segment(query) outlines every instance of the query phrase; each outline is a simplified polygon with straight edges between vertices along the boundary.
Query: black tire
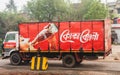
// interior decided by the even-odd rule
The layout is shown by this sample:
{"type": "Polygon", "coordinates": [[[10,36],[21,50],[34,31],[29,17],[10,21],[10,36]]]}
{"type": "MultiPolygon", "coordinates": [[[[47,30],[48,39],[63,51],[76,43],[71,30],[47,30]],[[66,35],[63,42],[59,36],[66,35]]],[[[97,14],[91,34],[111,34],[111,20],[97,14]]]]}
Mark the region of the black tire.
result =
{"type": "Polygon", "coordinates": [[[13,65],[17,65],[21,64],[22,60],[19,54],[20,53],[12,53],[10,57],[10,63],[13,65]]]}
{"type": "Polygon", "coordinates": [[[62,59],[63,65],[66,67],[70,68],[75,67],[76,63],[76,61],[74,55],[70,55],[69,53],[69,55],[65,55],[62,59]]]}

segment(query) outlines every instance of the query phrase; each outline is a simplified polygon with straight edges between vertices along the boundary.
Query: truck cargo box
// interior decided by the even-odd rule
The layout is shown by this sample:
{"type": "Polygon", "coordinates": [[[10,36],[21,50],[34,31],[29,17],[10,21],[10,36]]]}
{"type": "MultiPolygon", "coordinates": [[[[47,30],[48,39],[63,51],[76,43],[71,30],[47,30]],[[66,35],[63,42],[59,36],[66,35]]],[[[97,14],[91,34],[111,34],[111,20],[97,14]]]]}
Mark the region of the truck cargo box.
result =
{"type": "Polygon", "coordinates": [[[105,54],[109,52],[110,52],[111,48],[111,26],[109,20],[96,20],[92,21],[85,21],[67,22],[37,22],[23,23],[19,24],[19,38],[20,52],[38,52],[36,51],[45,52],[75,52],[92,53],[101,53],[105,54]]]}

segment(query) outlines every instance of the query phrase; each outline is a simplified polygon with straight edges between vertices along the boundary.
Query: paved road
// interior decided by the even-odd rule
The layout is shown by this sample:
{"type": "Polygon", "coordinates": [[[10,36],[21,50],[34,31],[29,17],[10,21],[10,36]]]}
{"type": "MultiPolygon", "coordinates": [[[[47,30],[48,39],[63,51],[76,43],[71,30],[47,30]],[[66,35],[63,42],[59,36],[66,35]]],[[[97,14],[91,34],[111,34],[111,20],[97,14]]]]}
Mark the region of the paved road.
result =
{"type": "Polygon", "coordinates": [[[105,59],[101,59],[92,61],[85,60],[82,62],[83,63],[74,68],[66,68],[62,66],[62,61],[56,60],[49,60],[49,67],[47,71],[31,71],[30,68],[30,64],[23,64],[19,66],[15,66],[11,65],[8,59],[2,60],[0,58],[0,75],[5,75],[3,74],[8,75],[6,74],[10,75],[8,74],[14,75],[15,73],[15,75],[19,73],[19,75],[24,75],[22,74],[31,75],[37,75],[35,74],[40,75],[120,75],[120,59],[119,61],[120,55],[119,56],[120,50],[117,49],[120,49],[120,46],[113,46],[113,54],[112,54],[105,59]],[[118,58],[117,60],[113,59],[117,57],[118,58]]]}
{"type": "MultiPolygon", "coordinates": [[[[95,70],[112,71],[110,70],[115,71],[120,71],[120,61],[111,61],[113,62],[107,61],[90,61],[84,60],[81,64],[74,68],[67,68],[63,67],[62,62],[63,61],[55,60],[49,60],[49,69],[47,70],[64,70],[62,69],[71,70],[93,70],[91,71],[95,70]]],[[[14,66],[9,63],[9,60],[5,59],[6,60],[0,60],[0,69],[3,69],[1,68],[8,70],[20,69],[21,70],[26,69],[24,70],[28,69],[29,71],[30,65],[30,64],[25,65],[27,64],[22,64],[19,66],[14,66]]]]}
{"type": "MultiPolygon", "coordinates": [[[[47,71],[44,72],[49,73],[56,73],[54,74],[58,73],[58,74],[60,73],[65,74],[63,73],[68,74],[75,74],[76,72],[76,75],[83,72],[87,73],[86,71],[90,72],[88,73],[98,72],[108,74],[117,74],[119,75],[120,73],[120,61],[116,60],[118,61],[100,61],[102,60],[96,61],[86,61],[86,60],[82,62],[83,63],[74,68],[66,68],[62,66],[62,62],[58,60],[49,60],[49,67],[47,71]]],[[[1,72],[0,70],[1,74],[3,71],[3,73],[8,72],[8,73],[10,72],[14,72],[18,71],[19,73],[24,72],[31,72],[30,68],[30,64],[24,65],[26,64],[23,64],[19,66],[14,66],[10,64],[9,65],[9,60],[7,59],[3,60],[0,60],[0,68],[1,72]]],[[[39,71],[34,71],[37,72],[39,71]]]]}

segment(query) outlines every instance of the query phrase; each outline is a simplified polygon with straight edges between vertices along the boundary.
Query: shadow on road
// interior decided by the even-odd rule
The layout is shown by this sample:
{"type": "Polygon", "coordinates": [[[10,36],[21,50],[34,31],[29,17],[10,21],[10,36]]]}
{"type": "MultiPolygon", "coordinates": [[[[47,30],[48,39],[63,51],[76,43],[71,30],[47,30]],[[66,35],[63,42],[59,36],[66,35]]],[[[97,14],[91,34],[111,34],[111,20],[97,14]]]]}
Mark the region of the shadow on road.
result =
{"type": "MultiPolygon", "coordinates": [[[[62,65],[62,62],[51,62],[50,61],[48,70],[92,70],[101,69],[105,67],[105,65],[101,65],[92,63],[84,63],[84,62],[80,64],[73,68],[67,68],[62,65]]],[[[14,69],[23,70],[29,70],[30,68],[30,63],[28,64],[22,63],[22,64],[18,66],[10,65],[12,64],[7,64],[3,66],[0,66],[0,68],[3,68],[9,70],[16,70],[14,69]]]]}

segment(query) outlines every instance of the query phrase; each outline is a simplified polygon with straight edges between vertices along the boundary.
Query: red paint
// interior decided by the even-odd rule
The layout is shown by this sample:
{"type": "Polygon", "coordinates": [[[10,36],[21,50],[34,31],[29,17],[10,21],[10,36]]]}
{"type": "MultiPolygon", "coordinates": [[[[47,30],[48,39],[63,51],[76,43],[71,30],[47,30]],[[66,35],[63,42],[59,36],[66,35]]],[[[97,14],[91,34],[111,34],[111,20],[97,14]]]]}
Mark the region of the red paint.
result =
{"type": "MultiPolygon", "coordinates": [[[[90,52],[94,51],[98,52],[101,51],[105,51],[105,49],[109,50],[111,46],[110,42],[108,41],[110,41],[110,37],[107,36],[110,35],[109,30],[110,32],[110,28],[107,26],[109,26],[107,22],[105,24],[104,21],[82,21],[80,22],[62,22],[56,23],[58,22],[53,23],[58,27],[58,32],[54,33],[52,36],[47,38],[42,41],[41,41],[34,45],[34,48],[38,50],[39,48],[41,51],[45,51],[49,52],[48,51],[52,52],[53,51],[58,52],[59,50],[63,52],[77,51],[79,52],[81,48],[82,48],[84,52],[90,52]],[[106,45],[108,45],[107,49],[106,46],[106,45]],[[107,40],[105,43],[105,39],[107,40]],[[54,35],[54,39],[53,37],[54,35]]],[[[19,25],[19,29],[20,35],[24,37],[24,38],[28,38],[30,39],[29,42],[33,41],[35,38],[44,28],[46,26],[50,23],[47,22],[43,22],[45,23],[23,23],[19,25]]]]}
{"type": "Polygon", "coordinates": [[[16,43],[14,42],[4,42],[4,48],[7,49],[11,49],[16,47],[16,43]]]}

